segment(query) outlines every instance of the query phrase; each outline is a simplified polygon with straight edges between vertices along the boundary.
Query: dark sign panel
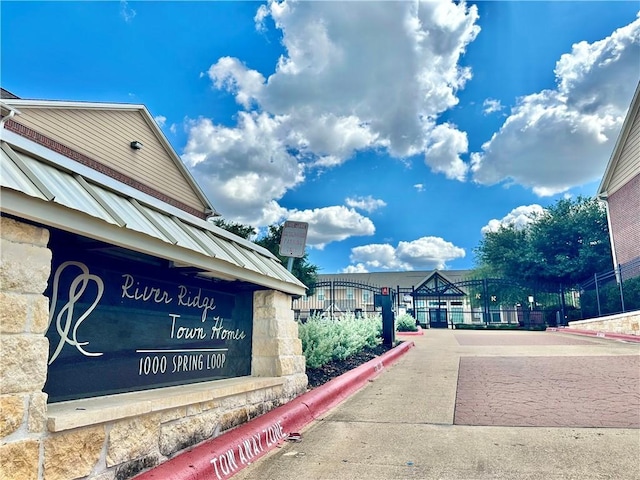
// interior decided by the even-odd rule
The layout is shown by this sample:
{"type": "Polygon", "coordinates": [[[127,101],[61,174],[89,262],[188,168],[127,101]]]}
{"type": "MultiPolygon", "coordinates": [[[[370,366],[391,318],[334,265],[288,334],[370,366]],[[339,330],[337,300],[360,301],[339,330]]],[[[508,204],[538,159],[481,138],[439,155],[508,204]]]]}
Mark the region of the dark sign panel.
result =
{"type": "Polygon", "coordinates": [[[47,294],[50,299],[50,324],[47,334],[50,344],[48,375],[45,390],[52,402],[249,375],[251,369],[252,297],[251,293],[233,294],[216,290],[213,283],[177,273],[172,269],[146,265],[136,261],[123,262],[99,256],[61,254],[54,251],[54,261],[47,294]]]}

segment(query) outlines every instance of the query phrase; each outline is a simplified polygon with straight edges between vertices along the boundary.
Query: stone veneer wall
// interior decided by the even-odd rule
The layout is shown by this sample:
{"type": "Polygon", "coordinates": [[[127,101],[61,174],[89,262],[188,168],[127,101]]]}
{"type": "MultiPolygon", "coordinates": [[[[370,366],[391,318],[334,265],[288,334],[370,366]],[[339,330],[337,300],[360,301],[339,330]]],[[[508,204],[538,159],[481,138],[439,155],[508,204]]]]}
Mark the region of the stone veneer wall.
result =
{"type": "MultiPolygon", "coordinates": [[[[272,387],[255,389],[248,386],[244,392],[186,405],[55,432],[49,431],[46,396],[42,391],[47,374],[48,342],[45,336],[48,322],[48,299],[43,295],[50,275],[51,253],[47,246],[49,235],[47,230],[0,216],[1,257],[0,272],[0,477],[4,480],[73,480],[78,479],[125,480],[176,455],[187,448],[218,435],[282,404],[303,392],[307,384],[304,359],[289,295],[273,291],[254,292],[254,312],[252,377],[282,377],[284,381],[272,387]]],[[[182,387],[188,393],[189,386],[182,387]]]]}
{"type": "Polygon", "coordinates": [[[603,317],[569,322],[569,328],[615,333],[634,335],[640,335],[640,311],[635,311],[603,317]]]}
{"type": "Polygon", "coordinates": [[[47,230],[20,223],[0,216],[0,438],[0,479],[38,480],[41,476],[41,464],[43,440],[46,430],[47,395],[42,391],[47,375],[48,341],[45,336],[48,322],[48,300],[43,294],[46,288],[51,266],[51,253],[47,246],[50,234],[47,230]]]}

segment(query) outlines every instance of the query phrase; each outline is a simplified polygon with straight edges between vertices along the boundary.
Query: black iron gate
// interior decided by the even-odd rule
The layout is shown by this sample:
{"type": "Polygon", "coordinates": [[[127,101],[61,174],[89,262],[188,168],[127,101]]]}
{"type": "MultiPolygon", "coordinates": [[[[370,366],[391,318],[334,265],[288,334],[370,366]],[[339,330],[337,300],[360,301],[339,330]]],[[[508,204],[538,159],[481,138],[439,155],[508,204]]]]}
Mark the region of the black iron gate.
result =
{"type": "MultiPolygon", "coordinates": [[[[463,328],[469,325],[539,327],[565,324],[565,296],[563,290],[558,286],[524,284],[515,280],[494,278],[468,279],[452,283],[444,276],[437,273],[427,282],[417,287],[384,286],[390,289],[395,315],[407,313],[413,316],[421,326],[435,328],[463,328]]],[[[379,313],[380,309],[374,305],[375,295],[381,293],[383,286],[338,279],[318,282],[312,287],[313,295],[294,300],[293,307],[297,320],[304,321],[311,316],[318,315],[330,318],[337,318],[346,313],[358,315],[379,313]]]]}
{"type": "Polygon", "coordinates": [[[352,313],[357,316],[365,314],[372,314],[376,312],[376,308],[374,304],[374,296],[382,291],[380,286],[343,280],[318,281],[312,288],[314,294],[294,301],[293,308],[296,315],[296,319],[304,321],[311,316],[321,316],[333,318],[338,317],[346,313],[352,313]]]}
{"type": "Polygon", "coordinates": [[[413,288],[402,288],[398,286],[386,286],[342,280],[330,280],[318,282],[312,286],[313,295],[294,300],[293,309],[297,320],[305,320],[311,316],[321,316],[335,318],[347,313],[352,313],[356,315],[380,313],[380,308],[375,306],[375,296],[382,293],[383,287],[388,288],[392,297],[393,309],[396,315],[404,313],[413,314],[412,308],[413,302],[412,296],[413,288]]]}
{"type": "Polygon", "coordinates": [[[424,327],[439,328],[462,328],[468,325],[502,326],[509,325],[530,328],[542,328],[546,325],[560,325],[565,317],[564,293],[559,286],[539,285],[526,284],[512,280],[495,278],[469,279],[452,283],[436,274],[430,283],[422,285],[412,292],[416,321],[424,327]]]}

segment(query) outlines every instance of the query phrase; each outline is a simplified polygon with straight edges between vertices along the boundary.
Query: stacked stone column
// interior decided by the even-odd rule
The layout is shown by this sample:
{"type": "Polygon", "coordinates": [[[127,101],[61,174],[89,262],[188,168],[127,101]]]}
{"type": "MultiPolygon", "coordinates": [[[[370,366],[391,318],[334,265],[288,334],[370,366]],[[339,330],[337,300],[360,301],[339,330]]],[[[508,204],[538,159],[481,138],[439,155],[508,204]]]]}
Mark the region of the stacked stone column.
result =
{"type": "Polygon", "coordinates": [[[254,292],[254,306],[252,375],[259,377],[286,377],[283,394],[288,400],[305,391],[308,381],[305,371],[305,359],[302,353],[302,346],[298,334],[298,325],[295,321],[293,311],[291,307],[291,297],[283,293],[269,290],[254,292]]]}
{"type": "Polygon", "coordinates": [[[0,408],[0,478],[30,480],[39,478],[41,447],[42,438],[46,431],[47,395],[42,391],[47,375],[48,341],[45,336],[48,323],[48,300],[43,294],[46,288],[51,266],[51,252],[47,247],[49,236],[48,230],[29,225],[4,217],[0,217],[0,408]]]}

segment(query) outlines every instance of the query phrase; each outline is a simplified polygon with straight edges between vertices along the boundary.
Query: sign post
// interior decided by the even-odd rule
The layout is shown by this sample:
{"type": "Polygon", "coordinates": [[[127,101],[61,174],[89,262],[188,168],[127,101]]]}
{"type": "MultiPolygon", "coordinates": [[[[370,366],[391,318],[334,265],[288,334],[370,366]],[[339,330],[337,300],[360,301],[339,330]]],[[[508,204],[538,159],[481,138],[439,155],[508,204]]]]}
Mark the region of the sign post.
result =
{"type": "Polygon", "coordinates": [[[287,269],[291,272],[293,263],[293,258],[300,258],[304,256],[308,227],[308,223],[304,222],[286,221],[284,224],[279,247],[279,254],[282,256],[288,257],[287,269]]]}

